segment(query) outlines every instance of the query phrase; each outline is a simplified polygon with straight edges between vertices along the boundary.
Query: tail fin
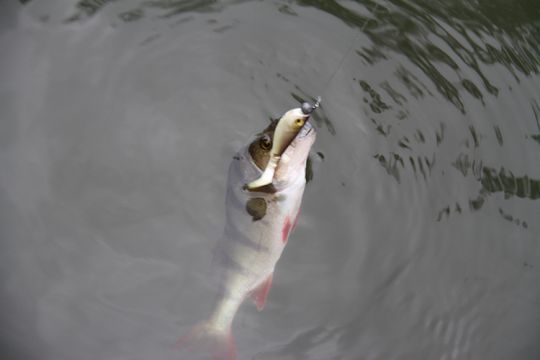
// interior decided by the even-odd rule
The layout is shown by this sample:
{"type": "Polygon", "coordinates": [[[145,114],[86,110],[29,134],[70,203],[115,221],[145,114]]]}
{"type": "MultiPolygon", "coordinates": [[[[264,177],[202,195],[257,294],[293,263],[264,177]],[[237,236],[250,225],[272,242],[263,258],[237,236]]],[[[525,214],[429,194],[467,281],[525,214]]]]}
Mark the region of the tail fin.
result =
{"type": "Polygon", "coordinates": [[[230,329],[224,331],[217,329],[207,322],[203,322],[195,326],[186,334],[179,338],[177,342],[173,345],[173,349],[180,350],[194,351],[193,350],[210,352],[213,360],[237,360],[237,356],[235,344],[230,329]]]}

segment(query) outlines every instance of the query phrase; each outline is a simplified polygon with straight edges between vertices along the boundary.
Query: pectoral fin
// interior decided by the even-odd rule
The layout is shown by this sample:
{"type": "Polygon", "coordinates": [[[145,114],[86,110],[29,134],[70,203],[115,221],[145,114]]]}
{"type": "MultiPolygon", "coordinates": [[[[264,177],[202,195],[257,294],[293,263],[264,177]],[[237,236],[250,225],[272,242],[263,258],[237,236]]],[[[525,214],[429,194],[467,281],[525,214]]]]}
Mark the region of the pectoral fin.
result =
{"type": "Polygon", "coordinates": [[[272,283],[273,273],[271,273],[260,285],[251,292],[250,296],[256,305],[258,310],[260,311],[264,308],[272,283]]]}

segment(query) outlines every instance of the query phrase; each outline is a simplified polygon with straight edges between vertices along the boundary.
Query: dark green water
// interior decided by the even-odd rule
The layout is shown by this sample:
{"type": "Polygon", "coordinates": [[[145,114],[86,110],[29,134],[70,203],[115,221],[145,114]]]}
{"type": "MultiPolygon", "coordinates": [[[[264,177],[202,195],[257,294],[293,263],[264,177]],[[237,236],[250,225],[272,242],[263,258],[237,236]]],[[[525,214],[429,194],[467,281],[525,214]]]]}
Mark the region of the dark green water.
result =
{"type": "Polygon", "coordinates": [[[233,325],[240,359],[434,359],[504,359],[535,360],[540,358],[540,65],[540,4],[536,1],[179,1],[33,0],[0,4],[0,256],[0,350],[3,359],[129,360],[186,358],[168,347],[193,324],[205,317],[212,303],[208,278],[212,247],[223,231],[227,166],[236,150],[274,118],[302,100],[322,95],[323,103],[314,120],[319,130],[313,158],[313,177],[306,190],[301,218],[276,269],[266,309],[260,313],[248,303],[241,308],[233,325]]]}

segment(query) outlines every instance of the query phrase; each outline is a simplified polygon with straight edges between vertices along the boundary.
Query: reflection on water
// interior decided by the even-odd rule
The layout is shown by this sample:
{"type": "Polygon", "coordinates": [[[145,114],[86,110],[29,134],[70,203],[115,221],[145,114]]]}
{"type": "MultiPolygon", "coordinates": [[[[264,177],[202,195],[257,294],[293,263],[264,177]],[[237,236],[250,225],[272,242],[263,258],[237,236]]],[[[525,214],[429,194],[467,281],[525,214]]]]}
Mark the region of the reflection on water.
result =
{"type": "MultiPolygon", "coordinates": [[[[469,206],[470,210],[475,211],[480,210],[484,204],[488,195],[496,193],[503,193],[506,200],[512,197],[524,198],[533,200],[540,199],[540,180],[530,179],[527,175],[523,176],[515,176],[512,172],[505,169],[504,167],[499,170],[485,166],[481,162],[471,161],[466,154],[462,154],[452,165],[461,172],[463,176],[467,176],[470,170],[472,176],[482,185],[478,195],[474,198],[469,200],[469,206]]],[[[450,206],[445,207],[438,215],[437,220],[440,221],[443,215],[449,216],[452,211],[459,213],[462,212],[460,204],[456,202],[454,211],[450,206]]],[[[511,216],[506,216],[500,208],[499,210],[504,218],[511,220],[511,216]]],[[[523,221],[522,225],[527,228],[527,223],[523,221]]]]}
{"type": "Polygon", "coordinates": [[[483,97],[483,90],[494,96],[498,95],[498,88],[492,84],[481,69],[481,64],[490,65],[498,63],[519,79],[517,72],[527,76],[538,72],[540,50],[538,40],[540,36],[540,27],[532,20],[538,20],[534,16],[539,14],[538,6],[532,2],[521,1],[519,6],[509,8],[503,4],[497,6],[490,2],[480,2],[474,5],[467,1],[416,1],[412,3],[398,0],[383,2],[361,1],[365,8],[370,12],[369,16],[359,14],[335,1],[317,1],[301,0],[298,4],[316,7],[337,17],[349,25],[364,29],[366,34],[374,44],[370,47],[364,47],[356,52],[369,64],[391,57],[393,53],[406,56],[410,62],[429,78],[440,93],[462,111],[466,111],[459,92],[464,90],[474,97],[482,101],[483,97]],[[462,71],[465,66],[478,76],[479,82],[463,77],[462,71]],[[508,21],[508,12],[514,16],[512,21],[508,21]]]}
{"type": "MultiPolygon", "coordinates": [[[[431,86],[444,98],[465,114],[468,110],[463,98],[476,99],[482,106],[486,105],[487,98],[496,99],[499,95],[501,84],[497,79],[490,80],[489,74],[494,74],[493,69],[509,72],[518,84],[523,76],[527,77],[537,74],[540,62],[540,26],[538,22],[540,8],[531,1],[520,1],[514,6],[506,6],[503,2],[433,1],[420,1],[410,2],[394,0],[383,2],[359,1],[366,13],[355,12],[350,3],[331,1],[305,1],[296,1],[303,6],[315,7],[340,19],[350,26],[362,29],[371,41],[371,46],[363,46],[355,52],[368,65],[374,65],[399,55],[407,57],[408,65],[397,64],[393,73],[377,84],[371,84],[364,80],[357,80],[364,94],[363,100],[369,107],[368,115],[378,135],[388,138],[393,129],[408,117],[407,102],[409,97],[416,99],[435,95],[430,90],[431,86]],[[376,117],[386,111],[392,112],[392,116],[376,117]],[[408,94],[397,91],[398,86],[408,89],[408,94]],[[418,73],[425,75],[424,80],[419,79],[418,73]],[[384,92],[388,101],[379,92],[384,92]]],[[[468,135],[461,143],[470,151],[460,153],[456,162],[452,164],[466,177],[470,168],[473,176],[482,187],[478,195],[469,201],[469,208],[474,211],[481,209],[488,193],[503,192],[506,198],[513,196],[535,200],[539,197],[538,181],[527,176],[516,177],[502,166],[498,171],[486,165],[472,151],[480,147],[481,138],[493,135],[500,147],[505,143],[500,125],[494,124],[492,135],[479,134],[473,122],[467,127],[468,135]]],[[[404,170],[410,170],[417,180],[427,181],[437,161],[435,148],[441,144],[447,124],[439,121],[434,126],[439,128],[429,135],[432,154],[420,154],[414,146],[426,143],[426,136],[420,128],[412,134],[397,136],[397,145],[404,151],[392,151],[387,154],[378,153],[373,156],[391,177],[400,182],[404,170]]],[[[445,207],[436,217],[439,221],[443,214],[462,213],[462,206],[457,202],[452,211],[450,206],[445,207]]],[[[536,100],[532,100],[534,116],[539,130],[540,126],[538,119],[539,109],[536,100]]],[[[532,139],[540,143],[540,134],[529,134],[532,139]]]]}
{"type": "MultiPolygon", "coordinates": [[[[162,18],[168,18],[189,12],[202,12],[217,11],[221,9],[226,5],[227,1],[205,0],[153,0],[143,2],[138,7],[127,10],[123,10],[117,14],[118,18],[125,22],[129,22],[141,19],[146,14],[145,10],[151,11],[158,10],[158,16],[162,18]]],[[[78,21],[90,17],[96,13],[109,3],[114,3],[116,0],[79,0],[76,5],[76,10],[75,14],[68,18],[66,22],[78,21]]]]}
{"type": "Polygon", "coordinates": [[[531,138],[536,141],[540,144],[540,107],[537,102],[537,101],[533,99],[531,105],[534,116],[536,123],[538,133],[531,134],[531,138]]]}

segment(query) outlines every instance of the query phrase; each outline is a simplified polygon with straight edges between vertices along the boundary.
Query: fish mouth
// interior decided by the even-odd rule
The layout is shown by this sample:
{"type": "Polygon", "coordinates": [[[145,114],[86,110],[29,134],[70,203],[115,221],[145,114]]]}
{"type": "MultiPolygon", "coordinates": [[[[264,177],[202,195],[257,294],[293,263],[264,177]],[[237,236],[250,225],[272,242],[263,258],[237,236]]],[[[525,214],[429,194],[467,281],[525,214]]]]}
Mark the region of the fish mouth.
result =
{"type": "MultiPolygon", "coordinates": [[[[311,146],[315,140],[316,134],[316,130],[313,124],[308,119],[293,139],[289,145],[282,154],[282,158],[284,157],[289,159],[294,158],[301,160],[303,158],[307,158],[308,153],[311,146]]],[[[282,161],[280,160],[278,167],[281,165],[282,161]]]]}
{"type": "Polygon", "coordinates": [[[312,122],[307,120],[291,143],[286,149],[282,155],[277,165],[276,172],[274,176],[274,186],[277,188],[300,177],[304,179],[303,171],[305,170],[307,158],[310,150],[316,138],[316,130],[312,122]]]}
{"type": "Polygon", "coordinates": [[[302,127],[295,136],[287,147],[283,152],[282,155],[286,153],[290,156],[295,150],[293,149],[300,147],[305,143],[310,142],[306,140],[316,137],[316,131],[314,126],[311,122],[309,116],[305,121],[304,125],[302,127]]]}
{"type": "Polygon", "coordinates": [[[315,130],[315,129],[310,120],[308,119],[303,126],[295,138],[296,139],[300,139],[304,138],[308,136],[313,132],[314,134],[315,130]]]}

